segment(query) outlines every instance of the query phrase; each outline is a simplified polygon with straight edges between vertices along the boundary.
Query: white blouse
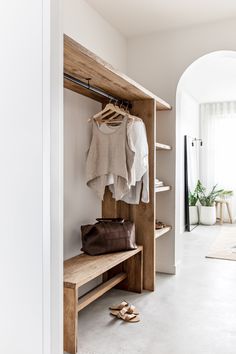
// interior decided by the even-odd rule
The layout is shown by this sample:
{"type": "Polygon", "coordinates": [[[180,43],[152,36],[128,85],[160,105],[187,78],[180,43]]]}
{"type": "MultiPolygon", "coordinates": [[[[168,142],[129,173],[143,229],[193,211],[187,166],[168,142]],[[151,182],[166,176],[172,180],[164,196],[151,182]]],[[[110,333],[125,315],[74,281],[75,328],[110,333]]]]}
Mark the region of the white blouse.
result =
{"type": "Polygon", "coordinates": [[[92,138],[86,161],[86,169],[87,185],[94,190],[101,199],[103,199],[105,188],[108,184],[113,186],[113,195],[116,200],[122,200],[120,199],[130,191],[130,172],[132,168],[134,159],[134,153],[129,146],[127,136],[127,117],[125,117],[120,125],[114,129],[110,129],[107,133],[103,131],[102,126],[98,127],[96,122],[93,120],[92,131],[92,138]]]}

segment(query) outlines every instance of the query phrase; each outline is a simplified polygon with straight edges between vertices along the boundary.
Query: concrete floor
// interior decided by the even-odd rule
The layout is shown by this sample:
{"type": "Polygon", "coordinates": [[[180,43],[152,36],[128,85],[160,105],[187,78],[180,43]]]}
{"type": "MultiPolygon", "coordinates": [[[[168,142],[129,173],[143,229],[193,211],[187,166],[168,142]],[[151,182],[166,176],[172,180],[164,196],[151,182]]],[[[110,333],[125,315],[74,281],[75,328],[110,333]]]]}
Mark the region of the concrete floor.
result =
{"type": "Polygon", "coordinates": [[[207,227],[199,226],[194,231],[183,235],[184,250],[182,264],[176,276],[158,274],[158,288],[156,292],[145,292],[140,295],[117,290],[112,290],[79,313],[79,354],[236,354],[236,262],[230,261],[208,259],[204,258],[210,246],[220,230],[225,227],[236,227],[236,226],[217,226],[207,227]],[[141,313],[141,322],[129,324],[111,317],[108,310],[109,305],[118,302],[124,299],[136,305],[141,313]]]}

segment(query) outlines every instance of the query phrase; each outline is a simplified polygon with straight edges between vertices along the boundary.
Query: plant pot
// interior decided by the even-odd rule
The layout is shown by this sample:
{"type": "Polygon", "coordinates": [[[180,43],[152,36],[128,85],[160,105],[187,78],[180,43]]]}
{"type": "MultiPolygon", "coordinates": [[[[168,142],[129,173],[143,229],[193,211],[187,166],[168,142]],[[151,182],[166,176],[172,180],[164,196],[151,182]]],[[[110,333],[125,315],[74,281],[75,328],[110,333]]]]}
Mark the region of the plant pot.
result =
{"type": "Polygon", "coordinates": [[[198,208],[197,206],[189,206],[189,219],[190,225],[195,225],[199,223],[198,208]]]}
{"type": "Polygon", "coordinates": [[[216,210],[215,206],[200,206],[200,224],[207,225],[214,225],[216,222],[216,210]]]}

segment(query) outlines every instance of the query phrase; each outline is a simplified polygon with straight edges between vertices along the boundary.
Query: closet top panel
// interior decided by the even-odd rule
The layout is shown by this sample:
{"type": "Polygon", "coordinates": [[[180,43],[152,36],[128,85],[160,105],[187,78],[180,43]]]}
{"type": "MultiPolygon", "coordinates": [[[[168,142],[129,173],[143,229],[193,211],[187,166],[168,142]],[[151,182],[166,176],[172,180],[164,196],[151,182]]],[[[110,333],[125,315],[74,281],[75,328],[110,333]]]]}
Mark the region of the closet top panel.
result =
{"type": "MultiPolygon", "coordinates": [[[[86,83],[88,78],[90,85],[103,90],[108,93],[120,99],[132,101],[133,100],[137,100],[154,99],[156,102],[157,110],[170,110],[171,106],[166,102],[149,91],[125,75],[116,70],[109,64],[66,35],[64,35],[64,73],[68,74],[86,83]]],[[[105,102],[104,99],[97,94],[90,91],[64,78],[64,86],[69,89],[94,99],[101,102],[105,102]]]]}

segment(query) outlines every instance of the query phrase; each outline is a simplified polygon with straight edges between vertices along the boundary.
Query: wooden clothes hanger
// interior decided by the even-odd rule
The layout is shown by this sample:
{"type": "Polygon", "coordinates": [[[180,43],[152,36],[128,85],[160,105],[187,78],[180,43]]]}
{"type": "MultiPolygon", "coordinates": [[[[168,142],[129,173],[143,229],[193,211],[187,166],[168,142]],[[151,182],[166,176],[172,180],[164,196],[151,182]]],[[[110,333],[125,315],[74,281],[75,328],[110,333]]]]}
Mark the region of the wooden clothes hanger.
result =
{"type": "Polygon", "coordinates": [[[93,116],[87,121],[90,122],[94,119],[96,120],[97,119],[103,117],[107,117],[105,116],[112,114],[110,113],[114,112],[114,106],[113,104],[109,102],[105,107],[105,108],[93,116]]]}
{"type": "Polygon", "coordinates": [[[127,116],[129,120],[142,121],[141,118],[134,116],[130,114],[127,108],[125,109],[121,106],[116,105],[109,102],[102,111],[101,111],[97,113],[87,121],[91,122],[94,119],[97,123],[101,125],[103,123],[107,124],[108,125],[116,125],[120,123],[122,123],[124,117],[127,116]],[[119,120],[115,119],[117,118],[121,118],[119,120]]]}
{"type": "Polygon", "coordinates": [[[129,121],[130,120],[137,121],[142,121],[142,119],[136,116],[130,114],[129,110],[128,112],[128,107],[124,108],[126,107],[123,108],[121,104],[120,108],[119,106],[115,106],[116,110],[117,113],[116,113],[110,117],[108,118],[108,122],[112,121],[115,118],[120,115],[127,116],[128,116],[129,121]]]}
{"type": "MultiPolygon", "coordinates": [[[[93,120],[93,119],[97,121],[95,122],[102,124],[100,123],[106,122],[108,123],[112,121],[113,119],[118,117],[121,116],[123,117],[127,115],[127,113],[125,110],[118,106],[111,103],[108,103],[104,109],[93,116],[93,117],[89,119],[89,122],[93,120]]],[[[121,123],[123,119],[120,121],[119,122],[121,123]]],[[[118,121],[115,122],[118,123],[118,121]]]]}
{"type": "Polygon", "coordinates": [[[116,107],[113,103],[109,102],[105,107],[105,108],[96,114],[91,118],[95,119],[98,118],[102,116],[104,117],[108,115],[109,114],[111,113],[109,112],[115,112],[113,111],[117,108],[116,107]]]}

